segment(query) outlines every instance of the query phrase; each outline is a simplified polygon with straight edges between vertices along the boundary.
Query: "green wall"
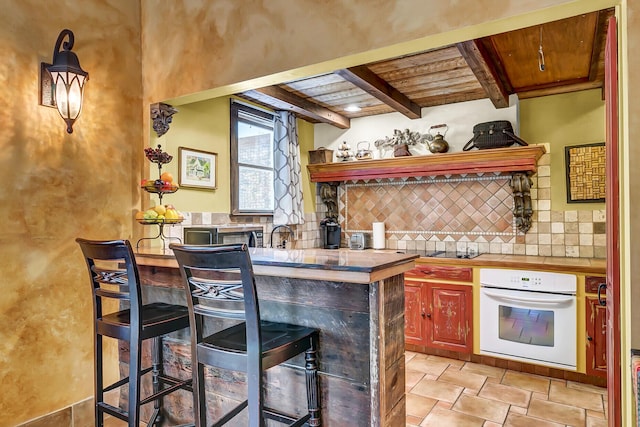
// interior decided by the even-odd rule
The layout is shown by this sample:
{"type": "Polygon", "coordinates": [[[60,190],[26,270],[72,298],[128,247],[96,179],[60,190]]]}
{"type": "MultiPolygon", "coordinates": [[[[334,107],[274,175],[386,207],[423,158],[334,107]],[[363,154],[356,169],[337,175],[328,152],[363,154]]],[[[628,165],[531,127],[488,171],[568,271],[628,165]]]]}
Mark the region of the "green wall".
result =
{"type": "MultiPolygon", "coordinates": [[[[162,204],[173,204],[176,209],[187,212],[205,212],[230,213],[230,97],[222,97],[205,101],[177,106],[178,112],[173,116],[169,131],[160,138],[156,137],[151,139],[152,146],[162,144],[162,149],[175,157],[172,161],[162,169],[173,174],[175,182],[178,182],[178,147],[184,147],[217,153],[217,189],[211,190],[180,188],[176,193],[164,195],[162,204]]],[[[315,212],[315,185],[309,182],[306,165],[308,164],[308,151],[313,149],[314,130],[312,124],[303,120],[298,120],[298,131],[300,146],[305,212],[315,212]]],[[[149,200],[143,202],[143,210],[158,203],[157,196],[152,195],[149,200]]],[[[157,179],[157,168],[153,164],[148,172],[149,177],[157,179]]],[[[154,137],[155,132],[151,131],[154,137]]]]}
{"type": "Polygon", "coordinates": [[[548,143],[551,153],[551,209],[555,211],[574,210],[593,210],[604,209],[605,203],[566,203],[565,146],[604,142],[605,134],[605,110],[600,89],[591,90],[520,100],[520,130],[522,138],[530,144],[548,143]]]}

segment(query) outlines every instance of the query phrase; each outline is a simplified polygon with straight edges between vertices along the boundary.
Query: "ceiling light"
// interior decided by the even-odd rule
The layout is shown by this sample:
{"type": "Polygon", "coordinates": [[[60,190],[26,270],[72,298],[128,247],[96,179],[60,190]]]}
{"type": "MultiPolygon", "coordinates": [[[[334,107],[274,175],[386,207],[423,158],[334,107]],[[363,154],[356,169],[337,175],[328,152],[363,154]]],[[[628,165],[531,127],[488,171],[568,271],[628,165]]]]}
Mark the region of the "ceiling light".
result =
{"type": "Polygon", "coordinates": [[[361,108],[359,106],[355,105],[348,105],[344,110],[348,112],[357,112],[361,111],[361,108]]]}

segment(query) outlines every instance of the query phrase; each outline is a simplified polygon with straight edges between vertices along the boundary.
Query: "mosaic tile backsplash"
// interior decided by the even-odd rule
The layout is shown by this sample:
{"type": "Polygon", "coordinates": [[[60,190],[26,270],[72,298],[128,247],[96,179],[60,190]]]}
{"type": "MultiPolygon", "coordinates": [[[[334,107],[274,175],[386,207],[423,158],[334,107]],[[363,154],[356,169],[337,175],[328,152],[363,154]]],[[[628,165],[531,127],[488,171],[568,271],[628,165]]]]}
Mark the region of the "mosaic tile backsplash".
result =
{"type": "MultiPolygon", "coordinates": [[[[537,174],[532,177],[533,184],[531,192],[533,212],[531,228],[525,235],[517,231],[512,213],[513,199],[508,183],[509,175],[491,174],[475,174],[399,179],[384,179],[364,181],[351,181],[341,184],[338,189],[339,203],[339,220],[344,232],[343,247],[353,232],[370,232],[373,222],[384,221],[386,230],[386,247],[390,249],[464,251],[469,250],[481,253],[594,258],[606,258],[605,209],[555,211],[551,209],[550,154],[546,153],[539,159],[537,174]]],[[[318,218],[323,218],[326,213],[319,197],[317,197],[318,218]]]]}
{"type": "Polygon", "coordinates": [[[465,237],[471,241],[483,236],[501,236],[502,241],[508,241],[516,235],[511,212],[513,203],[513,196],[508,184],[508,176],[458,176],[449,178],[431,177],[420,179],[391,179],[380,182],[364,182],[348,183],[344,185],[340,212],[346,232],[369,231],[372,223],[383,220],[389,233],[398,236],[407,235],[429,240],[435,236],[444,239],[448,237],[456,241],[465,237]]]}
{"type": "MultiPolygon", "coordinates": [[[[346,182],[339,185],[339,221],[343,230],[343,247],[348,247],[348,239],[353,232],[371,232],[372,222],[384,221],[386,230],[386,247],[390,249],[409,250],[423,250],[474,251],[482,253],[593,258],[606,258],[605,210],[579,210],[551,211],[550,166],[550,154],[543,154],[538,163],[538,173],[532,177],[533,184],[531,192],[533,209],[532,226],[526,235],[517,231],[512,213],[513,199],[508,183],[509,175],[491,174],[478,175],[474,174],[431,177],[423,177],[346,182]]],[[[273,226],[269,217],[249,217],[235,218],[227,214],[202,212],[186,212],[184,223],[169,228],[168,235],[181,238],[183,226],[226,224],[249,224],[264,226],[266,244],[273,226]]],[[[321,247],[319,221],[327,215],[319,194],[315,194],[318,212],[305,213],[305,223],[293,227],[295,235],[294,247],[299,249],[321,247]]]]}

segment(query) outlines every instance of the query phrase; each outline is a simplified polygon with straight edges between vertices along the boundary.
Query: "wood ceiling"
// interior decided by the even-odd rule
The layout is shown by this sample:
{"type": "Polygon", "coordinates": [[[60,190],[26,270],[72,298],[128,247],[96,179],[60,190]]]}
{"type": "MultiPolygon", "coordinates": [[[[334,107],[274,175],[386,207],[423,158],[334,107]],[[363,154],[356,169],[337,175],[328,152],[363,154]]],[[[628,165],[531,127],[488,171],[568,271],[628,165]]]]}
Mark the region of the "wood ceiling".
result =
{"type": "Polygon", "coordinates": [[[236,94],[275,110],[288,110],[313,123],[328,123],[343,129],[350,128],[350,119],[398,111],[411,119],[420,118],[422,108],[485,98],[489,98],[496,108],[508,107],[510,94],[515,94],[522,99],[603,87],[604,69],[604,48],[608,18],[614,14],[613,8],[474,40],[463,42],[424,52],[363,65],[236,94]],[[356,105],[362,109],[356,113],[344,110],[350,105],[356,105]]]}

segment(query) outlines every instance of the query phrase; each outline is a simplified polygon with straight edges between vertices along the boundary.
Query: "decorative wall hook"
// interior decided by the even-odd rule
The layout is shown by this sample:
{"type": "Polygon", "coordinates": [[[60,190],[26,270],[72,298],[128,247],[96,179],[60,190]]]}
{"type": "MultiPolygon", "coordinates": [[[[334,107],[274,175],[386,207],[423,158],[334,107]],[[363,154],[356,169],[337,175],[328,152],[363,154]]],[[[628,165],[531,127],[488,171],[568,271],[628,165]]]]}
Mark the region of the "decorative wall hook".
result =
{"type": "Polygon", "coordinates": [[[153,128],[159,138],[163,135],[168,132],[170,123],[172,122],[172,116],[179,111],[168,104],[160,103],[156,103],[150,105],[150,112],[151,118],[153,122],[153,128]]]}

